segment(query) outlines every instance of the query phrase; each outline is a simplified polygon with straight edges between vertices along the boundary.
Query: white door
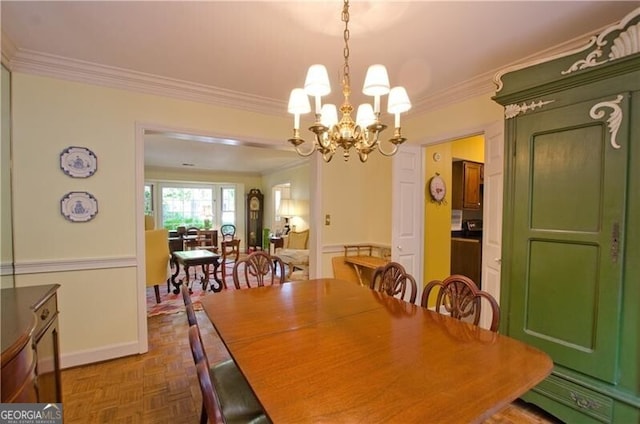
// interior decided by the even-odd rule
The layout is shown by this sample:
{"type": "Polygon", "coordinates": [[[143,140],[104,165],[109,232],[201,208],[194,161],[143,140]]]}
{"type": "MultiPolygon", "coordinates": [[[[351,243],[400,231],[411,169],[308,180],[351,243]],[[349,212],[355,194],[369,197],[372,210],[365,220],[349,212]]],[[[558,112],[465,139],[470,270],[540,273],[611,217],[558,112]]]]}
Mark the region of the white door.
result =
{"type": "MultiPolygon", "coordinates": [[[[500,295],[501,253],[503,190],[503,165],[504,139],[503,122],[498,122],[485,130],[484,192],[483,203],[483,225],[482,268],[482,289],[490,293],[499,303],[500,295]]],[[[487,308],[483,308],[483,312],[480,325],[486,328],[490,325],[490,316],[487,308]]]]}
{"type": "Polygon", "coordinates": [[[393,158],[392,169],[392,260],[403,265],[408,273],[412,275],[418,283],[419,288],[417,302],[419,302],[422,288],[422,221],[424,200],[421,146],[415,146],[403,145],[393,158]]]}

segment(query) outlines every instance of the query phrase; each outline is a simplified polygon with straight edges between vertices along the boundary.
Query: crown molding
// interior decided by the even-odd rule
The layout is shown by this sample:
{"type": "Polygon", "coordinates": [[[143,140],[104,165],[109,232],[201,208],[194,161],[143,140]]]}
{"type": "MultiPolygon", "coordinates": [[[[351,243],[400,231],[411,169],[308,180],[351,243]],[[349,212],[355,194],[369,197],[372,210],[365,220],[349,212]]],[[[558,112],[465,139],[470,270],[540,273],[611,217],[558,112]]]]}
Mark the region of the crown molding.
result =
{"type": "MultiPolygon", "coordinates": [[[[10,70],[103,86],[180,99],[281,117],[288,117],[286,102],[201,84],[115,67],[24,49],[17,48],[11,40],[2,33],[2,61],[10,70]]],[[[495,78],[507,69],[547,57],[551,54],[565,51],[569,47],[575,47],[594,34],[590,33],[573,39],[488,72],[479,75],[471,79],[415,100],[409,115],[422,114],[482,95],[494,95],[499,85],[495,78]]]]}
{"type": "Polygon", "coordinates": [[[280,111],[286,111],[286,103],[253,95],[161,76],[54,55],[23,49],[18,49],[9,59],[13,71],[52,77],[67,80],[175,98],[260,113],[273,115],[284,114],[280,111]]]}
{"type": "Polygon", "coordinates": [[[11,70],[10,61],[13,56],[15,56],[17,49],[15,45],[11,39],[3,32],[0,33],[1,42],[0,46],[1,54],[1,61],[7,68],[11,70]]]}

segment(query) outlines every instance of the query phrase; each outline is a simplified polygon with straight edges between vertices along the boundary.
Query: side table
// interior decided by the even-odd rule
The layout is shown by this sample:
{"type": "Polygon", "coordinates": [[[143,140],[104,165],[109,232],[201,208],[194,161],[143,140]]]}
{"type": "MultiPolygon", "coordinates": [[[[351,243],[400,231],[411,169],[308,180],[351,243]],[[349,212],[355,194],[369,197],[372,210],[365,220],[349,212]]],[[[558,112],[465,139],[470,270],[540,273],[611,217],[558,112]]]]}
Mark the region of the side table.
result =
{"type": "Polygon", "coordinates": [[[284,239],[281,237],[271,237],[270,240],[270,244],[273,248],[273,254],[271,251],[271,246],[268,253],[271,254],[275,255],[277,247],[278,248],[282,248],[284,244],[284,239]]]}
{"type": "Polygon", "coordinates": [[[201,278],[202,288],[205,292],[211,274],[218,286],[211,285],[211,290],[215,292],[220,292],[223,287],[222,281],[217,277],[217,271],[220,264],[219,260],[220,256],[207,250],[189,250],[187,251],[176,251],[172,252],[172,260],[176,265],[175,273],[171,277],[171,282],[174,286],[173,294],[178,294],[183,281],[175,281],[180,269],[180,265],[184,268],[186,283],[186,287],[189,288],[189,283],[190,279],[189,272],[189,268],[193,266],[202,266],[203,277],[201,278]],[[210,265],[214,266],[213,274],[210,271],[210,265]]]}

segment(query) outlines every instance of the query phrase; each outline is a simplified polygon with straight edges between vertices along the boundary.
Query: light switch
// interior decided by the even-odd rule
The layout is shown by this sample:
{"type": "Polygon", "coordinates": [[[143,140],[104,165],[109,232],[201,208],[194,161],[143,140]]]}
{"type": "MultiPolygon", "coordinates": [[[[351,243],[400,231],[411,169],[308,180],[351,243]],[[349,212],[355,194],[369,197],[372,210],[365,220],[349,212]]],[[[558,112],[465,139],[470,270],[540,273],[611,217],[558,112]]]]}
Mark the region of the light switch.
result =
{"type": "Polygon", "coordinates": [[[326,214],[325,217],[325,226],[329,226],[331,222],[331,218],[330,214],[326,214]]]}

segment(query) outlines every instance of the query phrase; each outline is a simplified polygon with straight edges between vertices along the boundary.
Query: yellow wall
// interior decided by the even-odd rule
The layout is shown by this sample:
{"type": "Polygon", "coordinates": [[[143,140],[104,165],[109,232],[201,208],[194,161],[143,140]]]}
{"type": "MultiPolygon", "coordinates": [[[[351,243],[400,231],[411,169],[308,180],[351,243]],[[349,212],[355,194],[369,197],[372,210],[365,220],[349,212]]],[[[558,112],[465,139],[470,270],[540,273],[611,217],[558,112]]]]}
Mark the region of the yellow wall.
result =
{"type": "Polygon", "coordinates": [[[424,284],[434,279],[441,279],[449,274],[450,266],[451,242],[451,182],[452,178],[451,161],[451,142],[428,146],[425,150],[425,187],[426,192],[424,222],[424,284]],[[428,190],[428,181],[437,174],[444,180],[447,191],[444,202],[440,204],[432,202],[428,190]],[[440,160],[436,161],[433,157],[436,153],[440,155],[440,160]]]}
{"type": "Polygon", "coordinates": [[[477,135],[475,136],[455,140],[451,142],[451,154],[452,158],[484,163],[484,135],[477,135]]]}
{"type": "MultiPolygon", "coordinates": [[[[290,224],[295,225],[297,231],[301,231],[310,227],[309,201],[310,197],[310,166],[308,162],[302,165],[270,173],[263,176],[262,179],[265,206],[264,221],[264,226],[273,230],[274,216],[274,202],[272,196],[272,189],[274,185],[289,183],[291,184],[290,189],[291,198],[297,200],[306,202],[306,209],[303,214],[292,218],[290,224]]],[[[315,225],[313,231],[317,230],[315,225]]]]}
{"type": "Polygon", "coordinates": [[[12,212],[10,174],[10,139],[11,135],[10,128],[11,119],[10,110],[10,75],[8,70],[2,65],[0,93],[2,102],[0,106],[1,118],[1,122],[0,126],[1,132],[0,138],[1,142],[0,157],[0,258],[0,288],[4,288],[13,287],[14,282],[12,265],[13,261],[12,234],[12,225],[11,218],[12,212]]]}
{"type": "Polygon", "coordinates": [[[13,72],[13,135],[14,161],[13,178],[15,217],[14,227],[16,278],[16,286],[59,283],[62,366],[67,366],[139,352],[144,323],[138,326],[138,295],[145,282],[137,282],[137,233],[143,230],[138,227],[137,195],[136,178],[136,124],[141,122],[207,134],[234,134],[273,143],[281,141],[291,131],[288,119],[226,109],[215,106],[13,72]],[[92,150],[98,158],[98,170],[94,176],[85,179],[69,178],[59,169],[59,155],[67,146],[83,146],[92,150]],[[60,214],[60,198],[69,191],[87,191],[97,198],[99,211],[94,220],[84,223],[71,223],[60,214]]]}

